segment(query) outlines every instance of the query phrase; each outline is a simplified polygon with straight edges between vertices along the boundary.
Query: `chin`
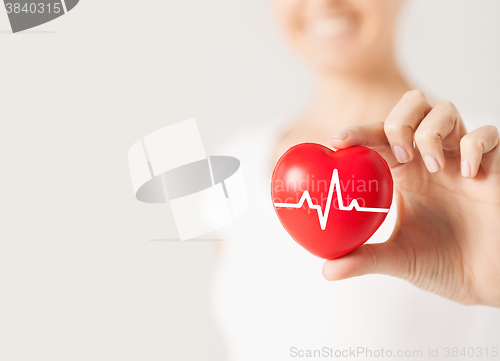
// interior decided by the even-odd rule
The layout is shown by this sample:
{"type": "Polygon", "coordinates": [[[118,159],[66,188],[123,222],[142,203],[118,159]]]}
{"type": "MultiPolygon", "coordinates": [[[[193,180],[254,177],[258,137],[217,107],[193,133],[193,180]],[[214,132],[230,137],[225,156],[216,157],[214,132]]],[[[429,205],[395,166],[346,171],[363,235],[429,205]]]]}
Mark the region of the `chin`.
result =
{"type": "Polygon", "coordinates": [[[304,60],[315,69],[322,68],[329,70],[347,71],[351,71],[357,68],[365,68],[367,63],[373,58],[374,52],[370,49],[361,41],[357,41],[351,37],[346,37],[334,39],[321,39],[322,41],[315,39],[307,39],[307,41],[303,38],[297,43],[299,52],[304,60]]]}

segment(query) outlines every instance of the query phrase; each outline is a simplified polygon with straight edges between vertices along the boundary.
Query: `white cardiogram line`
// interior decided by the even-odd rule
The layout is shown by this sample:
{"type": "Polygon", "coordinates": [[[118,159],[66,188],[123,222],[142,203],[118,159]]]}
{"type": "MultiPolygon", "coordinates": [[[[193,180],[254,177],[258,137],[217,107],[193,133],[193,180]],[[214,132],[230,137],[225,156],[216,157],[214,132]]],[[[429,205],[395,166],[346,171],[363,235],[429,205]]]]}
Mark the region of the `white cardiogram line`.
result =
{"type": "Polygon", "coordinates": [[[389,213],[389,209],[381,208],[376,208],[360,207],[356,199],[353,199],[349,206],[344,206],[343,203],[341,188],[337,169],[333,170],[325,211],[323,213],[322,210],[321,205],[313,205],[310,195],[308,191],[304,191],[298,203],[274,203],[275,207],[284,208],[301,208],[306,200],[310,209],[314,209],[317,211],[321,229],[322,230],[326,230],[327,221],[331,206],[334,188],[336,188],[336,193],[339,204],[339,210],[344,211],[352,211],[352,209],[363,212],[389,213]]]}

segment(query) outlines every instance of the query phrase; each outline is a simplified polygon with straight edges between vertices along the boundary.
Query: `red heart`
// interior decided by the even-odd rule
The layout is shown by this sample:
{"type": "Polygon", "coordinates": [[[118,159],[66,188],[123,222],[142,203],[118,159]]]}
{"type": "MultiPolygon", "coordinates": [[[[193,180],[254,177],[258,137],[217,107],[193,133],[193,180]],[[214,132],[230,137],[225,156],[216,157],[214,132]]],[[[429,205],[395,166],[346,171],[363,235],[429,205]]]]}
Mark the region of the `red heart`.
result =
{"type": "Polygon", "coordinates": [[[386,162],[377,152],[361,146],[335,151],[321,145],[312,143],[303,143],[290,148],[279,160],[274,170],[272,180],[272,196],[275,210],[282,224],[295,241],[311,253],[325,259],[334,259],[350,253],[368,240],[383,222],[392,203],[393,191],[393,183],[390,170],[386,162]],[[340,192],[342,201],[340,205],[337,197],[340,192]]]}

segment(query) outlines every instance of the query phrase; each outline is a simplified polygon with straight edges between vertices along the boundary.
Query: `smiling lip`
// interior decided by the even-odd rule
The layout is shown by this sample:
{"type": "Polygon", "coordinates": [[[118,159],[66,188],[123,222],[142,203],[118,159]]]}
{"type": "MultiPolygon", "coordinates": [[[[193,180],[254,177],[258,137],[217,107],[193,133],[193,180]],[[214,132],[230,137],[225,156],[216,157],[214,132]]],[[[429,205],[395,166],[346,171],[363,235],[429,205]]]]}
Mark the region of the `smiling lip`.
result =
{"type": "Polygon", "coordinates": [[[327,40],[339,38],[344,36],[350,33],[353,28],[353,22],[351,18],[347,16],[340,16],[336,17],[332,17],[319,19],[307,22],[305,27],[307,35],[308,35],[314,38],[327,40]]]}

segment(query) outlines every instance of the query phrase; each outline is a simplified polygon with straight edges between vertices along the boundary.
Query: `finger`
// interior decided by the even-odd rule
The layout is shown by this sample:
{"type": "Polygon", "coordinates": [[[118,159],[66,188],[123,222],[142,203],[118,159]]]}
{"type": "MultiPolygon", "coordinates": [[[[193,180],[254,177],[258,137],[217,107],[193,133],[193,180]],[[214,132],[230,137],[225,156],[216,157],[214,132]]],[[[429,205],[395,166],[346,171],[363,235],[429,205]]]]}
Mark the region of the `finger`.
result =
{"type": "Polygon", "coordinates": [[[460,142],[461,160],[461,172],[463,177],[469,178],[473,178],[477,175],[480,165],[481,165],[486,172],[500,171],[500,166],[499,162],[500,154],[499,145],[500,139],[498,129],[494,126],[488,125],[477,129],[463,136],[460,142]]]}
{"type": "Polygon", "coordinates": [[[406,163],[414,159],[415,153],[413,145],[413,135],[418,126],[432,108],[425,94],[419,90],[413,90],[406,93],[390,113],[385,123],[384,129],[394,154],[397,159],[400,163],[406,163]]]}
{"type": "Polygon", "coordinates": [[[366,244],[354,251],[338,259],[325,261],[323,268],[323,275],[325,279],[332,281],[345,279],[370,274],[384,274],[393,276],[403,278],[405,272],[408,268],[408,258],[403,255],[402,249],[393,243],[389,241],[388,242],[379,244],[366,244]]]}
{"type": "Polygon", "coordinates": [[[331,140],[332,146],[337,149],[343,149],[355,146],[363,146],[368,147],[376,151],[384,157],[390,167],[392,167],[399,164],[392,152],[388,141],[384,131],[384,122],[375,122],[358,126],[352,126],[333,136],[331,140]]]}
{"type": "Polygon", "coordinates": [[[429,172],[433,173],[438,172],[445,168],[446,158],[443,150],[450,152],[455,151],[458,156],[460,148],[460,140],[467,132],[465,126],[457,109],[451,102],[443,102],[437,104],[428,114],[419,125],[415,133],[415,142],[429,172]]]}

